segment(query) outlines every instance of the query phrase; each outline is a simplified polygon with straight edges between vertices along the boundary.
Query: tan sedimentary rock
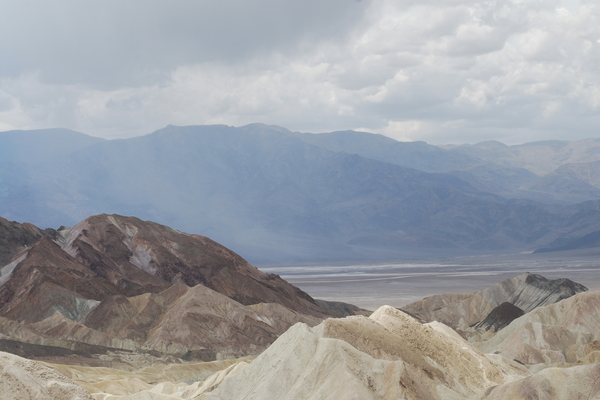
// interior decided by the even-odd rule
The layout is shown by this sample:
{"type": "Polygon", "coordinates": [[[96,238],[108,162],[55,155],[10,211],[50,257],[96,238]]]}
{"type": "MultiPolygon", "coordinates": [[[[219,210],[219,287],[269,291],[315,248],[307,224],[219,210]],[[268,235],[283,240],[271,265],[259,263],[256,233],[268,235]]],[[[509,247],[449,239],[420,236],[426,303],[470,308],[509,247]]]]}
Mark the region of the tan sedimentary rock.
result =
{"type": "Polygon", "coordinates": [[[541,400],[587,400],[600,399],[600,365],[586,365],[567,368],[547,368],[530,377],[517,381],[488,389],[478,400],[528,400],[532,399],[541,400]]]}
{"type": "Polygon", "coordinates": [[[168,396],[172,398],[192,398],[201,393],[209,392],[219,385],[226,376],[239,370],[246,365],[249,358],[244,359],[194,363],[165,363],[159,362],[147,367],[136,369],[123,369],[88,367],[60,364],[44,364],[56,369],[82,387],[89,391],[94,399],[133,399],[137,398],[148,399],[159,399],[168,396]]]}
{"type": "Polygon", "coordinates": [[[485,389],[527,375],[528,371],[522,367],[503,362],[501,358],[491,360],[457,336],[436,328],[422,325],[411,317],[391,307],[385,306],[376,311],[371,317],[348,317],[342,320],[329,319],[312,329],[303,324],[296,324],[251,363],[238,373],[227,378],[214,391],[201,395],[201,399],[441,399],[465,399],[485,389]]]}
{"type": "Polygon", "coordinates": [[[129,339],[116,338],[105,333],[89,328],[82,324],[66,318],[57,312],[52,316],[42,321],[29,325],[38,332],[51,337],[60,338],[64,340],[79,342],[95,345],[121,349],[134,350],[140,349],[136,343],[129,339]]]}
{"type": "Polygon", "coordinates": [[[585,292],[551,305],[539,308],[515,320],[505,328],[478,345],[484,352],[497,352],[511,359],[516,359],[527,364],[537,364],[542,363],[549,365],[560,363],[576,363],[580,358],[582,362],[593,361],[593,353],[597,351],[592,342],[600,339],[600,292],[585,292]]]}
{"type": "Polygon", "coordinates": [[[191,288],[185,286],[185,291],[150,328],[147,334],[146,347],[169,353],[200,349],[209,349],[213,351],[239,355],[250,354],[255,354],[262,350],[275,340],[279,333],[278,329],[269,325],[268,318],[262,316],[255,311],[215,291],[201,285],[191,288]]]}
{"type": "Polygon", "coordinates": [[[53,369],[43,366],[36,362],[10,354],[0,352],[0,400],[92,400],[90,394],[71,380],[53,369]]]}

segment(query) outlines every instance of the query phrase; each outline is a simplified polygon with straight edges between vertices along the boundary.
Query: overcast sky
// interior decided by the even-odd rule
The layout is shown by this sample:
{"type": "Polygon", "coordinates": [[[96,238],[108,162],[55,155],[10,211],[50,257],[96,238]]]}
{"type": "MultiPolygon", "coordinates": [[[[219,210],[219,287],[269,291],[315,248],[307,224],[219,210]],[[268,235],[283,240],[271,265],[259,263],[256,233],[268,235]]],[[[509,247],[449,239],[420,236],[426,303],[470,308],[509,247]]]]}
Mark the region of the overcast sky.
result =
{"type": "Polygon", "coordinates": [[[238,126],[255,122],[278,125],[300,132],[321,132],[351,129],[382,133],[400,140],[423,140],[433,144],[462,143],[495,140],[510,144],[539,140],[600,137],[600,2],[596,0],[567,1],[553,0],[211,0],[58,0],[52,1],[0,0],[0,130],[63,127],[106,138],[132,137],[148,133],[167,125],[222,124],[238,126]]]}

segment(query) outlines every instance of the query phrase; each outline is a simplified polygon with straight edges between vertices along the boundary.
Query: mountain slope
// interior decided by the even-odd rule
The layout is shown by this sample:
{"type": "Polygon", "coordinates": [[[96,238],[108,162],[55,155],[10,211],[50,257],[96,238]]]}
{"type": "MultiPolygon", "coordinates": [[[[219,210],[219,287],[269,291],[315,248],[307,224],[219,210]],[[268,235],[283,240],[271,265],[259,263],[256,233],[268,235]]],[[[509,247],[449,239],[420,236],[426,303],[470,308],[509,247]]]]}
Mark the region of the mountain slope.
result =
{"type": "Polygon", "coordinates": [[[17,341],[20,347],[42,346],[28,352],[60,356],[70,356],[60,349],[85,349],[91,357],[118,349],[136,352],[151,350],[181,356],[191,351],[189,357],[213,359],[219,354],[240,356],[260,352],[295,322],[303,322],[313,325],[325,318],[337,314],[317,305],[314,299],[278,276],[261,272],[232,251],[205,237],[186,234],[159,224],[117,215],[99,215],[88,218],[71,228],[62,227],[53,235],[56,242],[44,236],[33,245],[16,254],[16,258],[2,270],[6,273],[0,285],[0,314],[3,318],[2,333],[6,339],[17,341]]]}
{"type": "MultiPolygon", "coordinates": [[[[163,282],[162,288],[178,282],[191,286],[202,284],[245,305],[261,303],[278,303],[298,312],[322,316],[326,315],[310,296],[285,281],[276,275],[261,272],[237,254],[206,237],[182,233],[165,226],[131,217],[126,217],[115,215],[99,215],[88,218],[71,228],[58,231],[64,239],[63,246],[64,250],[86,266],[103,274],[106,279],[117,283],[124,288],[140,286],[137,276],[144,282],[163,282]]],[[[132,289],[131,294],[142,294],[139,289],[132,289]]],[[[156,290],[144,290],[144,292],[156,292],[156,290]]]]}
{"type": "Polygon", "coordinates": [[[478,400],[511,400],[546,399],[550,400],[557,399],[597,399],[600,395],[600,385],[598,384],[600,377],[600,365],[585,365],[568,368],[548,368],[541,371],[530,377],[514,382],[488,389],[478,400]]]}
{"type": "MultiPolygon", "coordinates": [[[[28,223],[20,224],[16,222],[11,222],[3,218],[0,218],[0,266],[6,265],[20,249],[31,246],[35,243],[42,237],[46,235],[54,236],[53,230],[42,231],[34,225],[28,223]]],[[[0,276],[4,276],[7,271],[3,271],[0,276]]]]}

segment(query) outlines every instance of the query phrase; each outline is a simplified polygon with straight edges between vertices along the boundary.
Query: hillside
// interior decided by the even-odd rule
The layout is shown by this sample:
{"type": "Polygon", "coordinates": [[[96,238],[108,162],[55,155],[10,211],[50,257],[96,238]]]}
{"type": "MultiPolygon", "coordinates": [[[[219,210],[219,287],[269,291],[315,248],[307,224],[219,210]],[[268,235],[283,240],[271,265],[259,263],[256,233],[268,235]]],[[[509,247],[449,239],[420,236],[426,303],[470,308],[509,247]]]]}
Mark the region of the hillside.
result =
{"type": "Polygon", "coordinates": [[[324,318],[338,314],[321,307],[307,294],[275,275],[261,272],[232,251],[203,236],[186,234],[165,226],[119,215],[99,215],[90,217],[70,228],[63,227],[45,236],[32,225],[4,224],[14,228],[3,233],[3,240],[14,245],[8,248],[12,259],[1,267],[0,296],[0,331],[5,349],[17,348],[24,355],[64,359],[77,358],[79,363],[101,362],[99,358],[111,353],[112,361],[106,360],[109,365],[136,354],[154,351],[154,357],[172,356],[211,359],[228,355],[241,356],[260,352],[296,321],[315,325],[324,318]]]}

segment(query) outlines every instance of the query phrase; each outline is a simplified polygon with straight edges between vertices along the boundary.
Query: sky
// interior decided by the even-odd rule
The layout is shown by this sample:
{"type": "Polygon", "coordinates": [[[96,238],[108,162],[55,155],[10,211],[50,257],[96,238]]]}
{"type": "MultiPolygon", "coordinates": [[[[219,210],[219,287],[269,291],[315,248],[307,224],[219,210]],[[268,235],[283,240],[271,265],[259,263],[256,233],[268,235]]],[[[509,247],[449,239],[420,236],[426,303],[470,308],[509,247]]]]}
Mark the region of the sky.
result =
{"type": "Polygon", "coordinates": [[[109,139],[139,136],[169,125],[223,124],[237,126],[258,122],[282,127],[295,131],[316,133],[351,129],[380,133],[402,141],[423,140],[431,144],[466,143],[495,140],[510,144],[549,139],[574,140],[600,136],[600,3],[596,0],[285,0],[89,0],[0,0],[0,131],[62,127],[109,139]]]}

